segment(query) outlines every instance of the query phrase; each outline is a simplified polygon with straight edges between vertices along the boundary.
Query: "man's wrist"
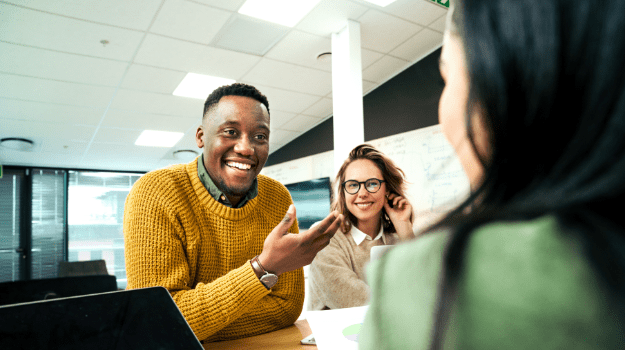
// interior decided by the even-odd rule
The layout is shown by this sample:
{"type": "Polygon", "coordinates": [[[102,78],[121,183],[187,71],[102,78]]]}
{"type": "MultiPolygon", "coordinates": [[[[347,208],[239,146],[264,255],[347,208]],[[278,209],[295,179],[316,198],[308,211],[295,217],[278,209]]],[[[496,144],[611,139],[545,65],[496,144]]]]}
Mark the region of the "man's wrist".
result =
{"type": "Polygon", "coordinates": [[[250,263],[254,272],[259,280],[267,289],[271,289],[275,284],[278,280],[278,276],[264,269],[264,268],[260,262],[259,256],[256,256],[250,260],[250,263]]]}

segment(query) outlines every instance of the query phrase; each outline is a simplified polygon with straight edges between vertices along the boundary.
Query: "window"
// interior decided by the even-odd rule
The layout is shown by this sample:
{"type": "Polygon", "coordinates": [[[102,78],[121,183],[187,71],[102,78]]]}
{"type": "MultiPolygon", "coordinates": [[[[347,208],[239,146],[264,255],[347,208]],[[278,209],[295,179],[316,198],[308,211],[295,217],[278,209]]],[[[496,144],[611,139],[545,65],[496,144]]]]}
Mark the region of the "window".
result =
{"type": "Polygon", "coordinates": [[[31,279],[53,278],[57,277],[59,262],[64,260],[65,240],[65,170],[33,169],[32,174],[32,246],[31,279]]]}
{"type": "Polygon", "coordinates": [[[118,288],[126,288],[126,281],[123,232],[123,216],[125,200],[133,184],[139,179],[142,174],[80,171],[69,171],[68,204],[68,261],[81,261],[105,259],[108,273],[117,276],[118,288]]]}
{"type": "Polygon", "coordinates": [[[3,176],[0,179],[0,282],[5,282],[16,281],[22,279],[23,269],[23,258],[21,240],[21,231],[22,217],[21,200],[25,175],[23,170],[5,169],[3,176]]]}

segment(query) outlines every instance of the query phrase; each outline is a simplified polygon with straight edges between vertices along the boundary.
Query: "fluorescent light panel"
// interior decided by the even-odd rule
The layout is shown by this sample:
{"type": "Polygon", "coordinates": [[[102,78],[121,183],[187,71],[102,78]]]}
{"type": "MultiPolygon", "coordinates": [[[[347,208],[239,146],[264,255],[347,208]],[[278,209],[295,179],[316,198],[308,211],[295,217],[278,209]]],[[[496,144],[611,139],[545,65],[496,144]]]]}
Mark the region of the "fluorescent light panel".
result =
{"type": "Polygon", "coordinates": [[[318,4],[321,0],[247,0],[237,12],[249,16],[289,27],[293,27],[318,4]]]}
{"type": "Polygon", "coordinates": [[[384,7],[396,1],[397,0],[363,0],[365,1],[379,6],[384,7]]]}
{"type": "Polygon", "coordinates": [[[162,147],[172,147],[182,138],[184,134],[180,132],[168,132],[164,131],[144,130],[139,137],[135,143],[135,145],[143,146],[162,147]]]}
{"type": "Polygon", "coordinates": [[[188,73],[172,94],[178,96],[187,97],[205,100],[212,91],[221,86],[235,83],[235,80],[193,73],[188,73]]]}

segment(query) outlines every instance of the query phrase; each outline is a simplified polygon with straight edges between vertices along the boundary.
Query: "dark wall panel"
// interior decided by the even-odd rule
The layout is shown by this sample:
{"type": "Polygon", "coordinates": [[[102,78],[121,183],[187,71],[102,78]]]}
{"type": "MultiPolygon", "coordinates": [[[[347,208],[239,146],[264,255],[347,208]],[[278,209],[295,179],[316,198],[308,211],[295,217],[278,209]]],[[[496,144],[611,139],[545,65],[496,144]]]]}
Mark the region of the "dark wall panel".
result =
{"type": "Polygon", "coordinates": [[[368,141],[433,125],[438,124],[438,102],[443,89],[443,82],[439,72],[438,62],[441,53],[439,49],[388,81],[364,97],[363,103],[364,113],[364,131],[365,141],[368,141]]]}
{"type": "MultiPolygon", "coordinates": [[[[441,49],[437,49],[429,55],[405,70],[365,96],[363,100],[365,141],[372,140],[438,124],[438,102],[443,89],[443,81],[440,75],[438,65],[441,49]]],[[[273,165],[327,151],[333,150],[333,120],[330,118],[297,138],[270,155],[265,166],[273,165]]]]}

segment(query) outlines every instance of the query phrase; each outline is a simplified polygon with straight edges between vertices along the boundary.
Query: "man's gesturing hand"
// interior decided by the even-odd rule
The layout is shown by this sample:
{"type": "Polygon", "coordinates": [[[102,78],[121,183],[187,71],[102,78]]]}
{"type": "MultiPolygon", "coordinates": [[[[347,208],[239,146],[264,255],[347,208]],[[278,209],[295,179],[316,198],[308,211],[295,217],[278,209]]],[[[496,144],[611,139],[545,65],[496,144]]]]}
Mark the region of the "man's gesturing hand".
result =
{"type": "Polygon", "coordinates": [[[343,215],[336,212],[332,212],[323,220],[319,224],[312,227],[308,230],[299,234],[294,234],[287,232],[294,222],[296,215],[295,205],[291,205],[288,210],[284,218],[272,231],[265,240],[263,250],[259,257],[262,266],[268,271],[278,275],[282,273],[297,269],[311,263],[318,252],[327,246],[343,220],[343,215]]]}

